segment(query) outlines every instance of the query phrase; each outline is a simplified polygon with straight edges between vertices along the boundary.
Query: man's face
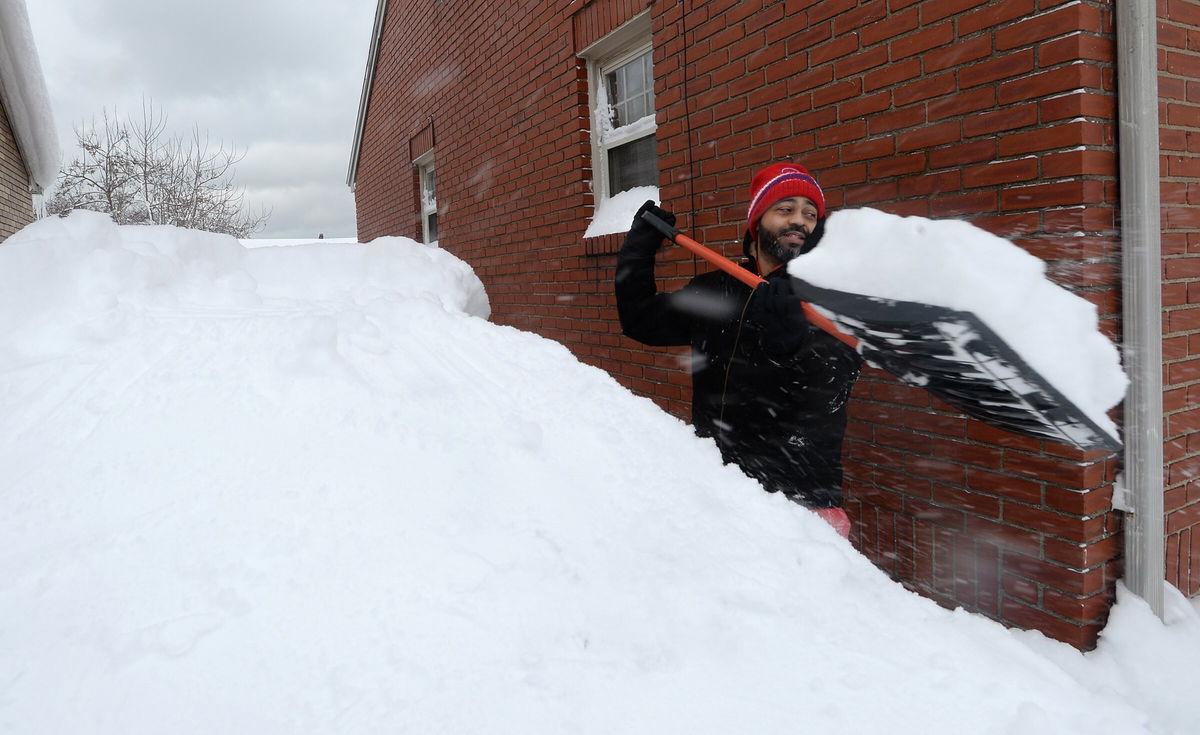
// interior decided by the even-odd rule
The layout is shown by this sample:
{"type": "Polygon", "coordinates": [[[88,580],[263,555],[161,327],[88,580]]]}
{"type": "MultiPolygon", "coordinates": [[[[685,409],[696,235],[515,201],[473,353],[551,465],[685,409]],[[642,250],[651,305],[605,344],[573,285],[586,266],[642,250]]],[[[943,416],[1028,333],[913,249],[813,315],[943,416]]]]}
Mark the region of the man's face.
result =
{"type": "Polygon", "coordinates": [[[818,211],[814,202],[805,197],[793,197],[776,201],[763,215],[758,224],[758,238],[760,253],[769,256],[780,263],[786,263],[804,252],[804,245],[808,235],[813,231],[818,219],[818,211]]]}

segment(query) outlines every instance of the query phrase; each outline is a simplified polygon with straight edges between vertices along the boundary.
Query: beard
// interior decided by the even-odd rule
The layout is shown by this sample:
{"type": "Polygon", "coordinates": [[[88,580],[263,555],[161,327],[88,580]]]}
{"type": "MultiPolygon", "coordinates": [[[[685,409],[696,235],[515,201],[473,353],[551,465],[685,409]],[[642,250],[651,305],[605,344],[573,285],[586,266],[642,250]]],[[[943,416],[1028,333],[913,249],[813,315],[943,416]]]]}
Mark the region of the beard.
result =
{"type": "Polygon", "coordinates": [[[777,232],[773,232],[760,226],[759,231],[759,248],[783,264],[787,263],[811,249],[808,245],[809,230],[802,226],[789,226],[777,232]],[[804,235],[804,241],[797,247],[787,245],[778,242],[784,235],[794,233],[804,235]]]}

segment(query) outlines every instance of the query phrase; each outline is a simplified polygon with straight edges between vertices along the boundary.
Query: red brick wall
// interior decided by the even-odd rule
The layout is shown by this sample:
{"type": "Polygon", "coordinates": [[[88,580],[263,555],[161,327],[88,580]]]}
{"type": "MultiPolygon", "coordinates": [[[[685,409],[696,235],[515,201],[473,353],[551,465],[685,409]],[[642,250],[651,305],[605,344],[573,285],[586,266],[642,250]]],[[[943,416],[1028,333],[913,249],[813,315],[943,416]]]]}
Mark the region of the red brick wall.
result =
{"type": "MultiPolygon", "coordinates": [[[[496,321],[530,329],[570,345],[582,358],[612,366],[631,358],[628,350],[614,354],[620,337],[611,312],[610,260],[586,256],[580,238],[591,212],[586,67],[576,55],[575,25],[588,38],[605,33],[647,5],[643,2],[604,3],[467,0],[450,4],[423,0],[392,0],[389,5],[362,144],[356,189],[360,240],[393,233],[420,238],[420,223],[411,171],[410,141],[431,127],[437,162],[440,240],[473,266],[487,285],[496,321]]],[[[682,386],[687,376],[674,378],[682,386]]]]}
{"type": "Polygon", "coordinates": [[[1167,579],[1189,595],[1200,593],[1200,432],[1200,312],[1200,1],[1166,0],[1159,3],[1161,160],[1163,219],[1163,303],[1165,308],[1163,354],[1164,362],[1164,436],[1167,579]]]}
{"type": "MultiPolygon", "coordinates": [[[[698,174],[664,188],[664,199],[686,201],[703,191],[702,218],[693,224],[706,242],[734,245],[742,222],[746,169],[783,158],[797,158],[819,172],[834,206],[873,206],[896,213],[968,218],[1049,260],[1051,276],[1098,304],[1110,333],[1116,335],[1119,283],[1115,218],[1114,75],[1111,15],[1107,4],[1033,1],[822,2],[706,2],[680,14],[678,5],[664,14],[688,39],[688,63],[663,69],[665,88],[687,89],[666,108],[666,118],[685,122],[660,133],[676,165],[698,174]]],[[[1082,646],[1090,644],[1103,621],[1119,566],[1119,517],[1110,511],[1114,462],[1044,443],[1006,435],[962,418],[920,391],[900,386],[880,373],[869,373],[857,388],[847,452],[849,507],[857,521],[855,542],[883,568],[936,600],[977,610],[1017,625],[1033,626],[1082,646]]]]}
{"type": "MultiPolygon", "coordinates": [[[[646,6],[652,14],[662,197],[687,231],[730,256],[739,253],[748,179],[757,166],[783,159],[799,160],[818,173],[834,207],[871,206],[901,214],[967,218],[1048,260],[1050,276],[1097,304],[1107,333],[1119,337],[1119,234],[1116,222],[1115,92],[1111,1],[1036,0],[611,0],[456,4],[453,14],[434,0],[392,0],[364,134],[357,186],[359,237],[420,233],[409,155],[411,141],[430,125],[436,146],[442,243],[473,265],[488,287],[497,321],[539,331],[679,415],[687,415],[688,376],[681,371],[678,351],[646,349],[619,335],[611,291],[614,237],[580,241],[591,210],[586,67],[574,54],[646,6]]],[[[993,431],[874,371],[857,386],[847,447],[848,489],[856,545],[887,571],[924,594],[1084,646],[1091,645],[1105,616],[1120,565],[1120,516],[1111,509],[1116,460],[993,431]]],[[[706,268],[672,248],[661,269],[667,289],[706,268]]],[[[1194,519],[1196,492],[1185,481],[1172,518],[1194,519]]],[[[1170,236],[1183,255],[1199,246],[1193,221],[1170,236]]],[[[1182,97],[1175,107],[1196,102],[1197,74],[1176,72],[1182,97]]],[[[1195,36],[1185,33],[1174,63],[1194,62],[1195,36]]],[[[1181,159],[1196,153],[1196,137],[1181,136],[1181,159]]],[[[1176,13],[1195,14],[1195,1],[1171,0],[1176,13]]],[[[1192,183],[1182,188],[1182,210],[1199,196],[1192,183]]],[[[1179,430],[1177,461],[1194,457],[1179,430]]],[[[1185,326],[1180,349],[1193,353],[1185,326]]]]}
{"type": "Polygon", "coordinates": [[[34,221],[32,201],[29,189],[29,176],[19,151],[5,110],[0,105],[0,241],[34,221]]]}

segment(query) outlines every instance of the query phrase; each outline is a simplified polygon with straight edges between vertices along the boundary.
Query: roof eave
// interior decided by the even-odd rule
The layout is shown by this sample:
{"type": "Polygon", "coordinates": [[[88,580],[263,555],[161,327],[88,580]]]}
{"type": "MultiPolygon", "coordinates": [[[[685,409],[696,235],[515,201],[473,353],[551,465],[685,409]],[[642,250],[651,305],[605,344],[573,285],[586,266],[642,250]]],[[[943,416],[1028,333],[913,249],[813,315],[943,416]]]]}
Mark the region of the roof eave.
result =
{"type": "Polygon", "coordinates": [[[0,102],[4,105],[12,132],[30,179],[30,189],[34,194],[52,188],[56,180],[62,155],[48,92],[24,3],[0,3],[0,102]]]}
{"type": "Polygon", "coordinates": [[[357,171],[366,116],[381,39],[384,19],[386,12],[388,0],[378,0],[370,49],[366,66],[357,119],[346,183],[353,191],[356,183],[357,171]]]}

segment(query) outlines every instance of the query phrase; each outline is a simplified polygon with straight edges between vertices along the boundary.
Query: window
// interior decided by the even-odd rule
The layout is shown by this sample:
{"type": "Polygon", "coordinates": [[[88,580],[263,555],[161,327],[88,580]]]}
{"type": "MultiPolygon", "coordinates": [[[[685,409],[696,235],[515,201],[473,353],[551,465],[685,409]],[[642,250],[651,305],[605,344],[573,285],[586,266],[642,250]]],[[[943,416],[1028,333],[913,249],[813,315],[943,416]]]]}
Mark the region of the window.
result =
{"type": "Polygon", "coordinates": [[[593,157],[593,186],[597,205],[617,194],[635,187],[658,185],[654,85],[649,14],[644,13],[585,51],[583,55],[588,58],[591,96],[593,157]]]}
{"type": "Polygon", "coordinates": [[[597,112],[599,126],[603,131],[601,142],[606,157],[608,181],[607,192],[609,196],[637,186],[657,186],[658,178],[655,135],[653,79],[650,50],[646,49],[630,60],[623,60],[609,69],[602,69],[603,89],[597,112]]]}
{"type": "Polygon", "coordinates": [[[419,196],[423,236],[423,241],[428,244],[436,243],[439,239],[438,226],[438,215],[436,195],[436,180],[434,160],[432,150],[419,158],[415,163],[418,167],[419,185],[419,196]]]}

